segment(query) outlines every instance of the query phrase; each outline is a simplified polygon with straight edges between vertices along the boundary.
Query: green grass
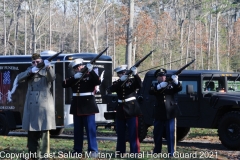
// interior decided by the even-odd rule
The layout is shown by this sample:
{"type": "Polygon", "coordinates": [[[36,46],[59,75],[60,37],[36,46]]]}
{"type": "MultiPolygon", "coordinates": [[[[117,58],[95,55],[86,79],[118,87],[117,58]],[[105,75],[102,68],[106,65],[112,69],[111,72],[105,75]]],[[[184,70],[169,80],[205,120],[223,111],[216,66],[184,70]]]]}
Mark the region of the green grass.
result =
{"type": "MultiPolygon", "coordinates": [[[[11,155],[15,156],[14,160],[21,159],[16,157],[17,153],[27,153],[27,137],[7,136],[0,136],[0,159],[4,159],[4,156],[12,154],[11,155]]],[[[217,152],[218,158],[221,157],[226,158],[226,155],[219,153],[214,149],[202,148],[195,147],[194,144],[186,145],[182,143],[177,146],[177,151],[182,155],[178,158],[173,159],[216,159],[215,152],[217,152]],[[200,158],[200,154],[206,153],[205,152],[209,154],[213,154],[213,158],[200,158]],[[197,158],[187,158],[191,154],[196,154],[197,158]],[[182,158],[183,155],[186,158],[182,158]]],[[[68,154],[72,151],[73,143],[73,139],[64,139],[50,138],[50,144],[51,148],[50,155],[51,157],[56,156],[50,159],[63,159],[65,160],[72,159],[74,158],[69,158],[70,154],[68,154]]],[[[116,146],[116,141],[110,141],[98,140],[98,147],[101,154],[101,159],[114,159],[115,152],[116,146]]],[[[217,137],[217,131],[212,129],[207,129],[193,128],[188,136],[191,138],[200,138],[206,136],[217,137]]],[[[154,147],[154,143],[149,143],[143,142],[145,143],[141,143],[141,153],[138,159],[153,159],[157,157],[151,157],[150,154],[154,147]]],[[[109,137],[111,136],[115,136],[115,131],[112,129],[105,129],[102,127],[98,127],[98,133],[104,134],[109,137]]],[[[166,155],[167,149],[166,143],[164,143],[162,151],[163,155],[166,155]]],[[[83,152],[85,153],[87,150],[87,145],[88,147],[87,141],[84,141],[84,145],[83,152]]],[[[149,127],[148,137],[152,137],[152,133],[153,127],[149,127]]],[[[88,159],[87,156],[83,154],[81,159],[88,159]]],[[[129,154],[129,143],[127,143],[127,147],[126,149],[129,154]]],[[[71,129],[66,129],[65,132],[71,132],[71,129]]],[[[158,159],[166,159],[161,157],[161,155],[159,155],[158,159]]],[[[121,159],[132,159],[130,158],[118,158],[121,159]]]]}
{"type": "Polygon", "coordinates": [[[190,133],[188,137],[191,138],[195,138],[201,136],[199,137],[208,136],[218,137],[217,129],[210,129],[196,128],[191,128],[191,129],[190,133]]]}

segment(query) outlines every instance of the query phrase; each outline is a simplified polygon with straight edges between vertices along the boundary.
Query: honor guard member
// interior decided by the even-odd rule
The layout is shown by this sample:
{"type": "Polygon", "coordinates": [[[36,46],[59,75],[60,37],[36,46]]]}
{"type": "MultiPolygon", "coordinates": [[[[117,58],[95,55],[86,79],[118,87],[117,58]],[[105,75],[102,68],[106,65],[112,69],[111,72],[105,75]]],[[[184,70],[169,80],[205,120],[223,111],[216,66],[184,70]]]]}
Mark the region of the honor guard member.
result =
{"type": "Polygon", "coordinates": [[[129,137],[130,145],[130,152],[133,153],[139,153],[140,151],[140,146],[138,134],[138,117],[141,113],[139,105],[136,99],[136,90],[140,88],[141,88],[142,84],[141,80],[137,73],[137,67],[131,67],[133,78],[128,78],[128,75],[125,75],[127,65],[123,65],[121,66],[114,69],[114,70],[119,78],[118,80],[113,82],[113,85],[108,88],[108,92],[116,92],[118,97],[118,103],[116,107],[116,122],[117,142],[116,151],[123,155],[126,151],[126,137],[125,139],[126,131],[126,126],[128,126],[129,137]]]}
{"type": "Polygon", "coordinates": [[[32,56],[32,66],[27,68],[27,70],[17,75],[17,79],[18,83],[26,81],[28,83],[28,87],[24,106],[24,110],[22,124],[22,129],[28,131],[27,144],[29,152],[33,156],[29,158],[36,159],[41,156],[40,153],[45,156],[50,153],[50,141],[49,130],[53,130],[56,129],[54,100],[52,94],[50,90],[51,86],[51,82],[55,81],[55,74],[53,69],[50,65],[50,62],[47,60],[42,60],[40,54],[34,53],[32,56]],[[40,63],[44,63],[44,68],[41,69],[36,66],[40,63]],[[38,157],[32,157],[36,155],[38,157]],[[42,140],[42,146],[41,142],[42,140]]]}
{"type": "Polygon", "coordinates": [[[171,75],[172,81],[166,82],[165,83],[166,79],[167,70],[162,68],[159,69],[154,72],[154,75],[157,79],[157,83],[151,85],[149,92],[150,95],[154,95],[156,97],[156,101],[154,113],[154,131],[153,131],[155,147],[154,148],[154,153],[161,153],[162,147],[162,138],[164,129],[166,131],[167,139],[168,153],[172,156],[173,156],[174,150],[174,144],[175,140],[174,136],[175,130],[175,116],[176,118],[178,112],[178,108],[177,104],[174,99],[174,94],[182,90],[182,86],[180,82],[178,80],[178,76],[176,75],[171,75]]]}
{"type": "Polygon", "coordinates": [[[88,69],[88,73],[84,75],[80,72],[84,67],[83,63],[83,59],[79,58],[70,63],[69,67],[73,69],[75,74],[63,81],[62,86],[64,88],[71,87],[73,94],[71,103],[70,114],[73,114],[74,122],[74,139],[73,154],[82,153],[83,146],[84,130],[84,126],[86,131],[88,144],[88,151],[91,157],[96,158],[98,154],[98,147],[96,137],[96,133],[95,114],[100,112],[95,101],[94,91],[95,93],[95,86],[100,85],[100,80],[98,76],[93,69],[93,65],[89,63],[85,65],[88,69]]]}

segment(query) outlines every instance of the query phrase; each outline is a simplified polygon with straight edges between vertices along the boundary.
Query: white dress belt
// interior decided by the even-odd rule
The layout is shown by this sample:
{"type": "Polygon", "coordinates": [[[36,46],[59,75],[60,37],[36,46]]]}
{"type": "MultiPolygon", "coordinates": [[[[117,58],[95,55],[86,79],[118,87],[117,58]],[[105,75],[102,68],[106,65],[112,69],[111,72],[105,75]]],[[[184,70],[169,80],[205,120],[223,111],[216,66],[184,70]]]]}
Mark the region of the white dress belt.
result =
{"type": "Polygon", "coordinates": [[[137,99],[135,97],[131,97],[123,100],[118,99],[118,102],[121,103],[127,102],[133,100],[137,99]]]}
{"type": "Polygon", "coordinates": [[[94,93],[92,92],[86,92],[84,93],[73,93],[73,96],[85,96],[94,95],[94,93]]]}

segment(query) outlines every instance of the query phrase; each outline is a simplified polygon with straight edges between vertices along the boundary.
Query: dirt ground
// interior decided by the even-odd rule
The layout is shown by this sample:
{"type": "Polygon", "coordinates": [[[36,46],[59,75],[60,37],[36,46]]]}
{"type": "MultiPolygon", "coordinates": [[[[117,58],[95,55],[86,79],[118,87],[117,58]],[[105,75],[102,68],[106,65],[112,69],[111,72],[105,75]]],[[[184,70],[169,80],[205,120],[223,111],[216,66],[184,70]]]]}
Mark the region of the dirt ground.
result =
{"type": "Polygon", "coordinates": [[[205,151],[209,152],[210,151],[214,153],[216,153],[217,157],[213,159],[226,160],[224,159],[233,160],[240,160],[240,151],[233,151],[229,150],[222,145],[220,139],[219,141],[218,137],[206,136],[202,137],[192,138],[185,138],[187,139],[181,142],[178,142],[177,146],[188,146],[192,148],[193,150],[195,149],[199,151],[205,152],[205,151]]]}

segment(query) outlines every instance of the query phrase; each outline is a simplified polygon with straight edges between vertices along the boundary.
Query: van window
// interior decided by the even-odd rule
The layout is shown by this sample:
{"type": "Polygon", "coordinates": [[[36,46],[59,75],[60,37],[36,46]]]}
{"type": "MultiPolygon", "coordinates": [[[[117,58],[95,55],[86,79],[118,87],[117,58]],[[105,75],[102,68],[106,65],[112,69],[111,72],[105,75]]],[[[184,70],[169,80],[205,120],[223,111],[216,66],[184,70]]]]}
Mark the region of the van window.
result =
{"type": "Polygon", "coordinates": [[[225,77],[204,77],[202,83],[202,91],[205,92],[226,92],[225,77]]]}
{"type": "Polygon", "coordinates": [[[197,85],[197,81],[180,81],[180,82],[182,85],[182,91],[178,92],[178,94],[183,94],[181,95],[186,94],[187,94],[186,91],[186,86],[189,85],[193,85],[194,93],[197,93],[198,91],[197,85]]]}
{"type": "Polygon", "coordinates": [[[227,77],[228,92],[240,92],[240,78],[238,77],[227,77]]]}

